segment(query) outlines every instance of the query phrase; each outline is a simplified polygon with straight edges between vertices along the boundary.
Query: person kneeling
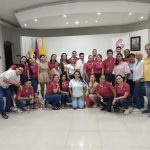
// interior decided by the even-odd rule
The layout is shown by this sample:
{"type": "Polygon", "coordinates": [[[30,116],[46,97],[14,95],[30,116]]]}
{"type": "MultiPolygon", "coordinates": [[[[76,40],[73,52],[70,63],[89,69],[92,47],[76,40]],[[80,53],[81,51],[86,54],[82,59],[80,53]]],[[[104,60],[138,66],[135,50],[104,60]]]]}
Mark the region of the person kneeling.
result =
{"type": "Polygon", "coordinates": [[[72,105],[73,109],[77,109],[78,108],[83,109],[85,106],[85,102],[84,97],[86,90],[85,86],[86,87],[84,82],[82,81],[80,72],[79,71],[75,71],[74,74],[74,78],[70,80],[69,86],[69,90],[72,98],[72,105]]]}
{"type": "Polygon", "coordinates": [[[59,76],[55,74],[54,73],[52,82],[50,82],[47,86],[47,92],[45,96],[45,102],[52,105],[52,110],[59,110],[60,108],[60,106],[62,102],[62,95],[58,92],[60,92],[59,81],[59,76]]]}
{"type": "Polygon", "coordinates": [[[131,109],[130,107],[131,103],[130,92],[130,87],[127,83],[123,81],[123,77],[121,75],[117,75],[116,78],[116,85],[114,86],[116,93],[117,97],[115,99],[114,97],[113,104],[114,111],[119,111],[121,107],[124,109],[124,114],[128,114],[131,113],[131,109]]]}
{"type": "Polygon", "coordinates": [[[17,107],[25,111],[26,110],[28,110],[27,106],[31,106],[31,108],[34,102],[34,92],[33,88],[31,84],[31,80],[29,79],[27,79],[25,83],[23,84],[25,85],[21,85],[17,93],[16,99],[16,103],[17,107]]]}
{"type": "Polygon", "coordinates": [[[113,98],[116,97],[115,91],[111,83],[107,82],[104,75],[103,75],[99,78],[99,82],[96,87],[96,92],[99,99],[100,97],[100,103],[102,106],[102,110],[107,110],[107,112],[111,112],[112,102],[113,98]]]}

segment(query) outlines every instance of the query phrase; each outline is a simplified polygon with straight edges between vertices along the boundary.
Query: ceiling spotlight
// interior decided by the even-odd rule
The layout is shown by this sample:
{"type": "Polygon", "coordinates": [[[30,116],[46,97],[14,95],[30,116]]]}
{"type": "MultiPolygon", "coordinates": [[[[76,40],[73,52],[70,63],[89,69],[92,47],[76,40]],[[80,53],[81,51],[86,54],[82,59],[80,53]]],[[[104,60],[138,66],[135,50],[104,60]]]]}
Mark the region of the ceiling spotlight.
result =
{"type": "Polygon", "coordinates": [[[96,14],[100,16],[102,14],[99,12],[96,14]]]}
{"type": "Polygon", "coordinates": [[[133,13],[129,13],[129,16],[133,15],[131,14],[133,13]]]}
{"type": "Polygon", "coordinates": [[[97,23],[98,23],[98,20],[94,21],[97,23]]]}
{"type": "Polygon", "coordinates": [[[79,21],[75,21],[75,24],[79,24],[79,21]]]}
{"type": "Polygon", "coordinates": [[[142,16],[139,18],[144,19],[144,17],[142,16]]]}
{"type": "Polygon", "coordinates": [[[24,24],[24,27],[27,27],[27,24],[24,24]]]}
{"type": "Polygon", "coordinates": [[[66,16],[68,15],[63,15],[64,18],[68,17],[66,16]]]}
{"type": "Polygon", "coordinates": [[[69,23],[70,22],[66,22],[67,26],[69,23]]]}
{"type": "Polygon", "coordinates": [[[39,19],[34,19],[35,22],[39,21],[37,20],[39,19]]]}

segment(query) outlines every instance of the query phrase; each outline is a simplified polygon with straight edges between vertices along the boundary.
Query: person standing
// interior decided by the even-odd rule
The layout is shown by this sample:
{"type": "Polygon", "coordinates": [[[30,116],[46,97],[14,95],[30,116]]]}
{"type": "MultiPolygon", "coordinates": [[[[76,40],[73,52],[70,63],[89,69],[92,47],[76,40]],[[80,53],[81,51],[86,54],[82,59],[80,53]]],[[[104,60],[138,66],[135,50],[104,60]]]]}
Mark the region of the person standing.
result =
{"type": "Polygon", "coordinates": [[[142,112],[145,113],[150,113],[150,43],[149,43],[145,45],[145,50],[147,54],[147,56],[144,61],[144,76],[145,86],[146,94],[148,101],[148,105],[146,110],[142,112]]]}
{"type": "Polygon", "coordinates": [[[137,60],[133,69],[133,80],[135,84],[135,86],[133,96],[135,104],[135,108],[136,107],[133,111],[140,112],[143,107],[144,109],[144,99],[142,91],[142,88],[144,84],[144,73],[143,75],[144,69],[144,61],[142,60],[142,56],[143,57],[141,53],[136,53],[136,60],[137,60]]]}
{"type": "Polygon", "coordinates": [[[81,75],[82,78],[85,79],[84,70],[83,68],[85,63],[84,60],[84,53],[80,53],[79,56],[79,60],[77,60],[75,68],[76,70],[80,71],[81,75]]]}
{"type": "Polygon", "coordinates": [[[108,51],[107,49],[107,59],[104,60],[102,64],[103,69],[102,70],[102,74],[106,76],[105,77],[107,81],[112,83],[114,86],[115,82],[115,78],[113,74],[112,74],[115,64],[115,58],[113,58],[113,52],[110,48],[108,51]]]}
{"type": "Polygon", "coordinates": [[[16,70],[10,70],[6,71],[0,75],[0,112],[2,116],[2,118],[7,119],[8,117],[9,116],[5,113],[7,112],[11,111],[10,110],[11,105],[13,101],[11,92],[10,91],[9,87],[10,85],[14,85],[18,87],[20,86],[20,76],[23,72],[24,66],[22,65],[17,65],[16,70]],[[4,109],[4,101],[3,97],[5,96],[6,98],[6,106],[4,109]]]}

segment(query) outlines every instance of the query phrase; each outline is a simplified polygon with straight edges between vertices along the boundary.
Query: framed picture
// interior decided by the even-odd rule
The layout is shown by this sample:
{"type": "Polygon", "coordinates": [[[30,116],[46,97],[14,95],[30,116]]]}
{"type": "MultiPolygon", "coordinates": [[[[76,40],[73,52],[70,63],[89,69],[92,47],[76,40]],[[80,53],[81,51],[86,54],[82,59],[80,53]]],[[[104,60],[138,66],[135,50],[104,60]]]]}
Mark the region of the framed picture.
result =
{"type": "Polygon", "coordinates": [[[140,51],[141,49],[141,36],[137,36],[135,37],[131,37],[130,40],[130,50],[133,51],[140,51]]]}

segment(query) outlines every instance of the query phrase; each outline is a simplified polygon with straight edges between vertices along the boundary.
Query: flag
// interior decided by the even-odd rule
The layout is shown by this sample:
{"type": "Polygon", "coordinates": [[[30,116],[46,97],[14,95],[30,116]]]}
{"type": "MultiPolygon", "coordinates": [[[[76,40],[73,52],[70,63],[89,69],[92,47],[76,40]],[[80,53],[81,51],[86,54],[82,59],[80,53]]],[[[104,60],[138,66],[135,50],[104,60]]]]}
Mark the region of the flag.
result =
{"type": "Polygon", "coordinates": [[[42,45],[40,51],[40,55],[46,55],[46,50],[45,46],[44,39],[42,39],[42,45]]]}
{"type": "Polygon", "coordinates": [[[34,43],[32,38],[31,43],[31,48],[29,49],[30,55],[33,55],[34,53],[34,43]]]}
{"type": "Polygon", "coordinates": [[[38,59],[39,57],[39,52],[37,39],[36,38],[35,43],[34,52],[37,57],[38,59]]]}

